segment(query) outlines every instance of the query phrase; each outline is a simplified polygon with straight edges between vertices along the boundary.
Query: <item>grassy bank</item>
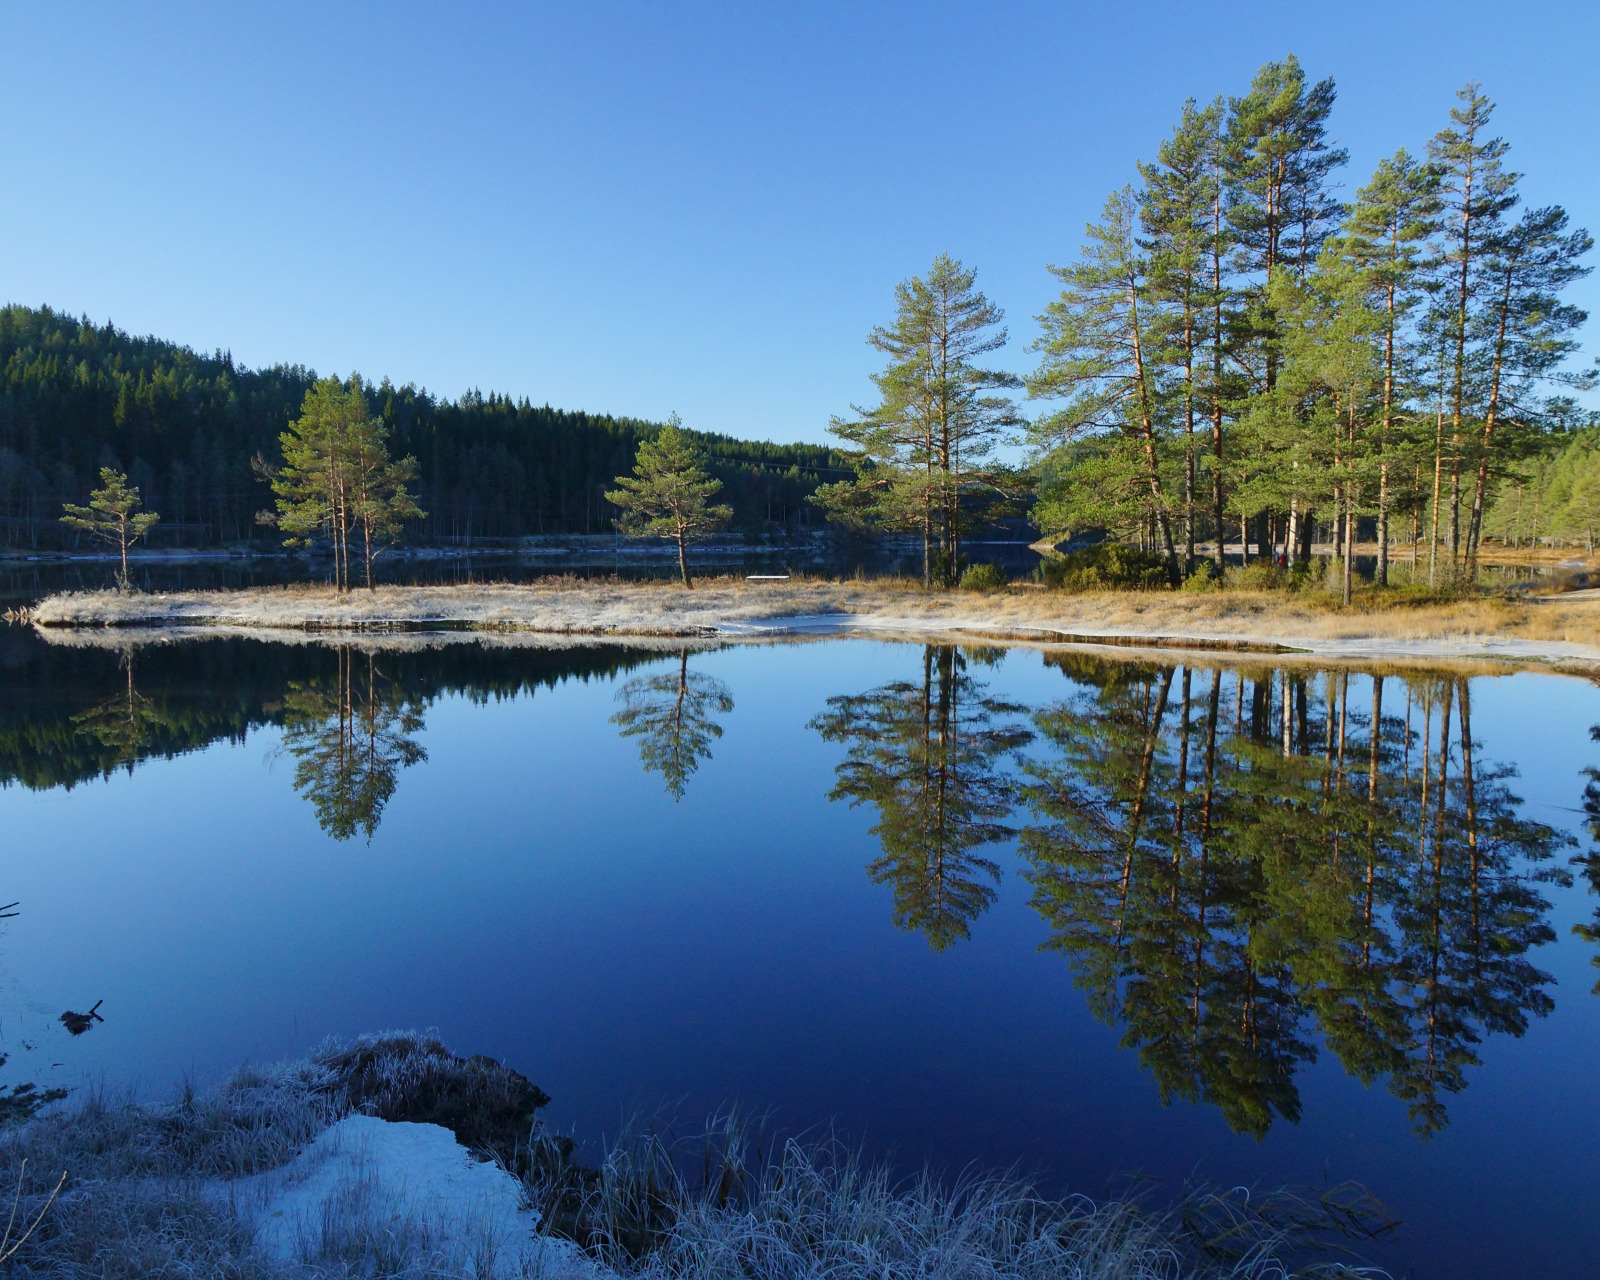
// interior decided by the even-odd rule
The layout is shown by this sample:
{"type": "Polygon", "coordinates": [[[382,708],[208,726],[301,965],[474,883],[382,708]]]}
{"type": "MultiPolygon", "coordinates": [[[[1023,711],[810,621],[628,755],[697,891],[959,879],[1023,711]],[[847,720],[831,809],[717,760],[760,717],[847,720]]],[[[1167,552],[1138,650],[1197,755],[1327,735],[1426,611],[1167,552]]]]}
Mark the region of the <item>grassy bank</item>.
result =
{"type": "Polygon", "coordinates": [[[1235,589],[1059,592],[1026,583],[988,592],[930,591],[898,580],[753,582],[710,578],[690,592],[669,584],[551,579],[528,584],[382,588],[340,595],[320,585],[164,594],[93,592],[52,596],[30,611],[29,620],[48,628],[167,628],[329,631],[419,630],[453,627],[576,635],[687,636],[781,631],[803,618],[810,629],[958,636],[963,633],[994,639],[1196,642],[1205,647],[1288,646],[1330,656],[1506,657],[1600,663],[1600,592],[1582,591],[1551,596],[1471,595],[1447,597],[1416,591],[1363,591],[1348,608],[1324,592],[1235,589]]]}
{"type": "Polygon", "coordinates": [[[648,1280],[946,1280],[1013,1277],[1017,1280],[1172,1280],[1289,1275],[1310,1258],[1323,1258],[1327,1274],[1349,1274],[1327,1250],[1388,1228],[1382,1210],[1352,1186],[1314,1195],[1191,1192],[1176,1208],[1158,1210],[1136,1202],[1045,1198],[1014,1179],[967,1177],[950,1186],[928,1175],[902,1182],[829,1144],[784,1143],[769,1152],[740,1125],[728,1121],[689,1142],[642,1130],[625,1135],[593,1170],[573,1163],[570,1143],[546,1137],[534,1114],[547,1099],[522,1077],[484,1058],[456,1058],[434,1038],[407,1033],[327,1045],[304,1060],[236,1074],[217,1088],[150,1106],[96,1092],[0,1130],[0,1185],[19,1188],[7,1251],[35,1217],[38,1224],[8,1259],[13,1275],[67,1279],[172,1276],[277,1280],[281,1277],[561,1275],[648,1280]],[[516,1178],[537,1230],[566,1236],[528,1251],[464,1224],[397,1214],[371,1195],[336,1194],[288,1254],[261,1246],[271,1202],[256,1194],[265,1176],[290,1164],[315,1139],[351,1113],[439,1125],[516,1178]]]}

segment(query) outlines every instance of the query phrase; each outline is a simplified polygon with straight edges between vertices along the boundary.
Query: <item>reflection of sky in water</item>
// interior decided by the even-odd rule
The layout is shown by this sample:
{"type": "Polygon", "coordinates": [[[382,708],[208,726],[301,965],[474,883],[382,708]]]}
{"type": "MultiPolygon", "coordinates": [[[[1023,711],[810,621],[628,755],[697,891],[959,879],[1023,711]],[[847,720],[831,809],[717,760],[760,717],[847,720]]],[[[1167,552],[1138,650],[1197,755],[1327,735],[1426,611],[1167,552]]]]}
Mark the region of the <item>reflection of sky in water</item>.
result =
{"type": "MultiPolygon", "coordinates": [[[[445,697],[427,707],[417,739],[428,758],[402,771],[370,840],[331,841],[292,784],[295,765],[274,729],[67,791],[0,791],[0,826],[7,838],[0,901],[23,901],[0,946],[5,1047],[43,1083],[100,1074],[164,1090],[185,1070],[211,1076],[241,1061],[293,1053],[326,1033],[434,1025],[456,1049],[505,1057],[552,1094],[551,1119],[590,1137],[614,1129],[624,1108],[679,1099],[689,1115],[731,1100],[774,1107],[788,1125],[826,1123],[909,1162],[1023,1164],[1092,1194],[1125,1172],[1237,1182],[1365,1180],[1408,1222],[1406,1253],[1437,1262],[1419,1274],[1484,1275],[1583,1269],[1599,1247],[1600,1125],[1591,1098],[1600,1027],[1588,950],[1568,933],[1593,907],[1580,889],[1549,889],[1558,941],[1532,955],[1554,977],[1555,1012],[1520,1039],[1488,1037],[1440,1136],[1422,1143],[1382,1081],[1365,1090],[1329,1053],[1297,1074],[1303,1120],[1275,1125],[1261,1143],[1230,1133],[1214,1107],[1161,1104],[1120,1029],[1093,1019],[1062,958],[1037,950],[1047,933],[1008,843],[986,849],[1002,870],[995,904],[943,952],[891,925],[892,888],[869,881],[875,810],[826,802],[845,750],[806,727],[833,697],[922,676],[919,646],[840,642],[731,649],[694,656],[688,667],[724,684],[734,704],[677,802],[616,723],[619,686],[631,677],[673,675],[675,657],[614,679],[573,680],[514,699],[445,697]],[[73,1040],[55,1019],[102,999],[105,1022],[73,1040]]],[[[1473,729],[1484,761],[1516,761],[1526,815],[1574,827],[1600,692],[1579,680],[1523,674],[1472,683],[1473,729]]],[[[994,697],[1041,707],[1074,692],[1062,673],[1017,650],[996,667],[969,667],[994,697]]],[[[1404,712],[1399,681],[1389,682],[1385,713],[1404,712]]],[[[1367,677],[1351,676],[1352,707],[1363,711],[1367,677]]]]}

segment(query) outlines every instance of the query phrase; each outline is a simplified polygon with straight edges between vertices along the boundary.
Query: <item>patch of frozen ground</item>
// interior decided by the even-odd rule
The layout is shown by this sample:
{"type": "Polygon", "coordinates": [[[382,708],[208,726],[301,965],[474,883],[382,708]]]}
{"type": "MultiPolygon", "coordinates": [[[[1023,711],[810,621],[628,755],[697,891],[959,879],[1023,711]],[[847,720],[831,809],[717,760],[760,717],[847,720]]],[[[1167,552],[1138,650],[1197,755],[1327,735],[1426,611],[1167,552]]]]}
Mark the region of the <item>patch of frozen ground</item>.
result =
{"type": "Polygon", "coordinates": [[[287,1166],[231,1184],[229,1190],[236,1212],[255,1227],[257,1247],[276,1262],[317,1267],[379,1256],[395,1267],[483,1277],[571,1277],[575,1280],[599,1280],[607,1274],[570,1242],[537,1234],[538,1214],[524,1206],[520,1183],[497,1165],[474,1160],[449,1130],[434,1124],[389,1121],[356,1114],[331,1125],[287,1166]]]}

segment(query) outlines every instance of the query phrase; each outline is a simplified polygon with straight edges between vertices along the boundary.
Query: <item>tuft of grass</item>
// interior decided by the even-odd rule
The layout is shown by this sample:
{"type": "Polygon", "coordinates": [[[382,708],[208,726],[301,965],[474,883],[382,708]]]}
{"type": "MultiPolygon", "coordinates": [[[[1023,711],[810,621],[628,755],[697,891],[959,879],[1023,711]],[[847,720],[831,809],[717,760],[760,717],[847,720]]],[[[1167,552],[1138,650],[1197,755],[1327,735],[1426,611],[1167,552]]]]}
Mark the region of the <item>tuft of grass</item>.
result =
{"type": "Polygon", "coordinates": [[[363,1036],[348,1044],[331,1039],[312,1053],[310,1063],[332,1083],[323,1087],[344,1111],[353,1111],[387,1120],[437,1124],[450,1130],[461,1144],[494,1159],[512,1171],[525,1167],[529,1159],[528,1140],[537,1114],[551,1099],[519,1073],[483,1055],[463,1058],[451,1053],[435,1035],[412,1032],[388,1032],[363,1036]]]}
{"type": "Polygon", "coordinates": [[[1397,1223],[1364,1189],[1348,1184],[1320,1193],[1281,1191],[1266,1196],[1194,1186],[1170,1209],[1155,1209],[1140,1201],[1043,1198],[1028,1182],[1013,1177],[968,1175],[948,1184],[927,1173],[903,1181],[835,1141],[788,1140],[764,1152],[764,1132],[731,1114],[715,1120],[696,1140],[630,1125],[588,1177],[536,1168],[527,1181],[532,1202],[546,1210],[545,1225],[576,1240],[606,1269],[633,1280],[974,1280],[1275,1280],[1291,1275],[1354,1276],[1376,1275],[1333,1255],[1392,1231],[1397,1223]]]}

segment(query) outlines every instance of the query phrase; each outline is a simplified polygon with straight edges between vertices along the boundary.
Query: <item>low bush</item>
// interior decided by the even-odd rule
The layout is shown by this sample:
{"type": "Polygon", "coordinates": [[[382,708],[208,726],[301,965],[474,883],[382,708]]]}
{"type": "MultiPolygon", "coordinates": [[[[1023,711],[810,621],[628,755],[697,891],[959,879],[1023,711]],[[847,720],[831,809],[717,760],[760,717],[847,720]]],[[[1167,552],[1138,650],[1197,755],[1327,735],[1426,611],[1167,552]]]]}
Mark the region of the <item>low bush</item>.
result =
{"type": "Polygon", "coordinates": [[[1167,564],[1163,557],[1128,544],[1106,542],[1063,555],[1047,558],[1040,567],[1041,580],[1052,589],[1073,592],[1112,589],[1155,589],[1168,585],[1167,564]]]}
{"type": "Polygon", "coordinates": [[[1225,577],[1225,584],[1229,589],[1252,591],[1283,590],[1289,585],[1290,575],[1267,558],[1258,558],[1247,565],[1228,568],[1225,577]]]}
{"type": "Polygon", "coordinates": [[[1000,567],[991,563],[978,563],[970,566],[961,574],[959,585],[962,590],[973,591],[991,591],[1003,589],[1009,585],[1009,579],[1000,567]]]}
{"type": "Polygon", "coordinates": [[[1195,565],[1193,570],[1182,584],[1182,591],[1194,593],[1220,590],[1221,580],[1214,564],[1208,560],[1200,560],[1195,565]]]}

